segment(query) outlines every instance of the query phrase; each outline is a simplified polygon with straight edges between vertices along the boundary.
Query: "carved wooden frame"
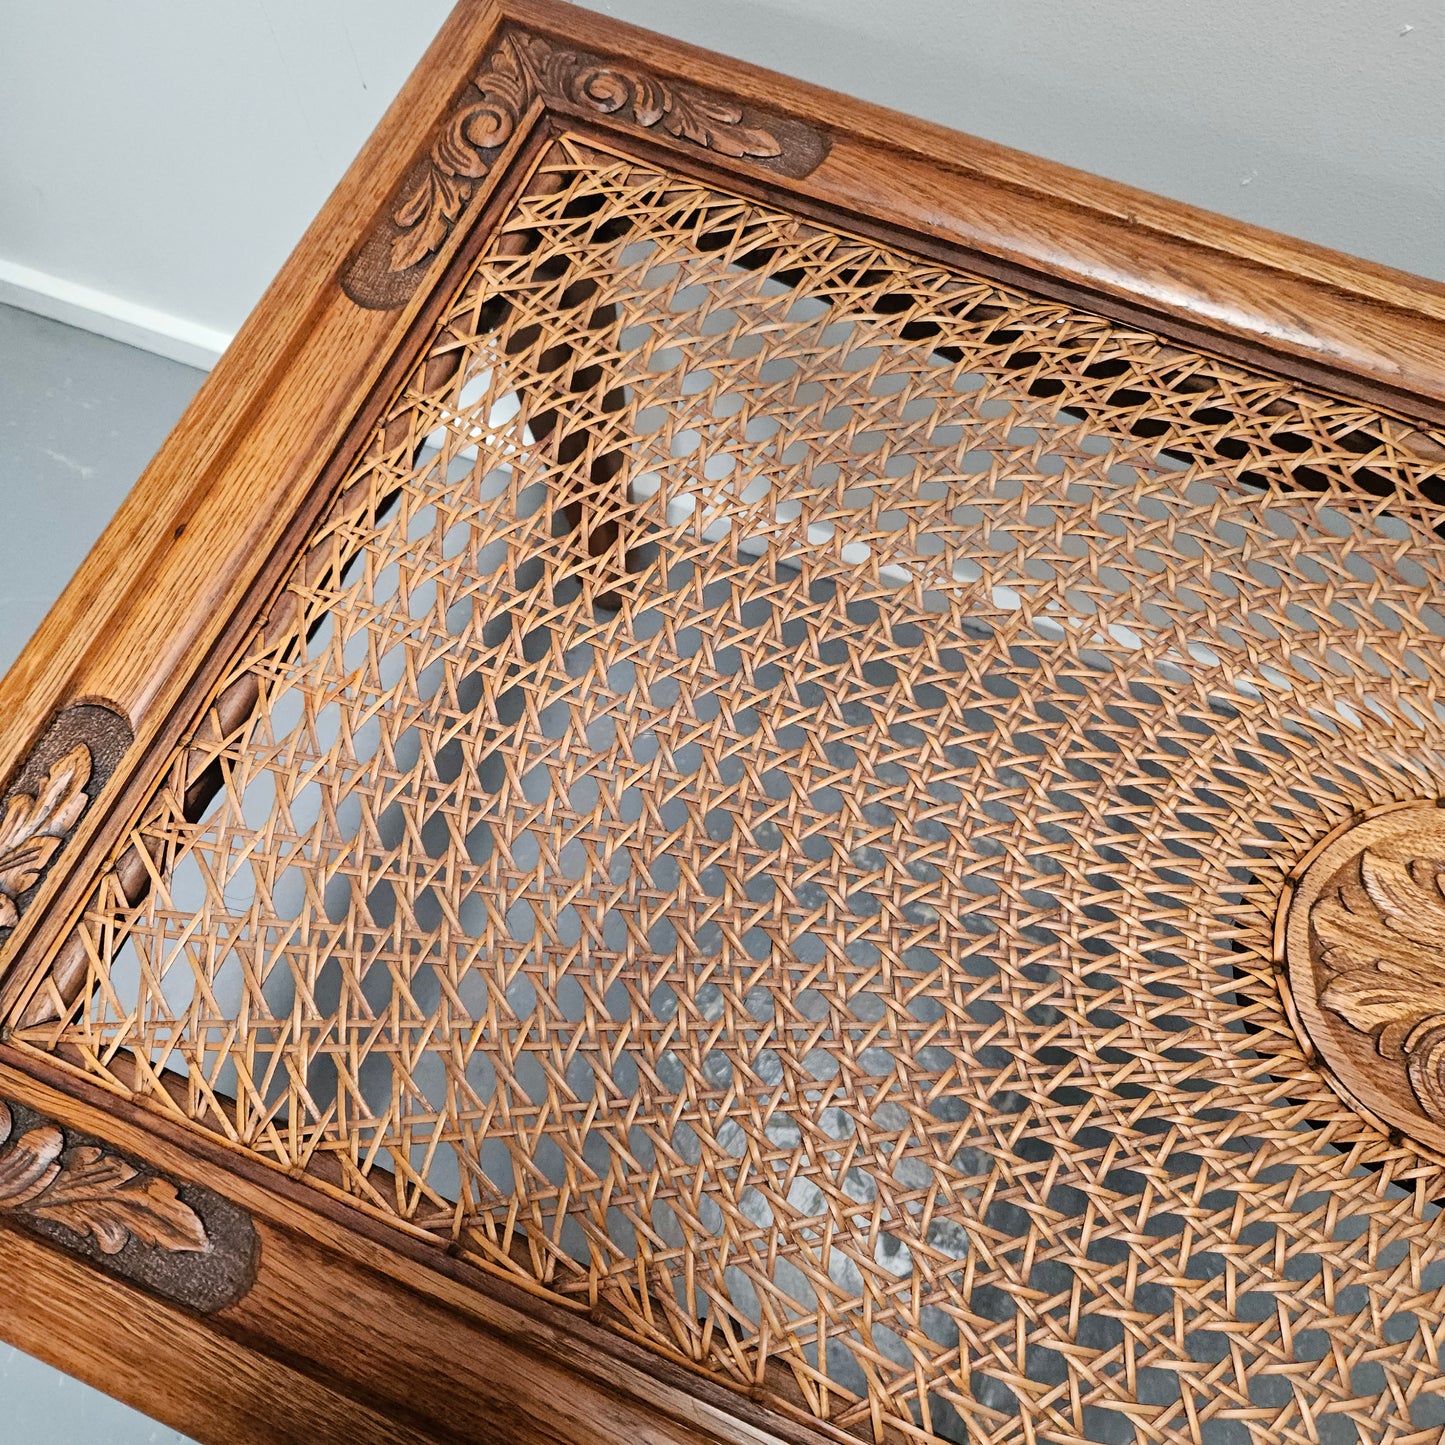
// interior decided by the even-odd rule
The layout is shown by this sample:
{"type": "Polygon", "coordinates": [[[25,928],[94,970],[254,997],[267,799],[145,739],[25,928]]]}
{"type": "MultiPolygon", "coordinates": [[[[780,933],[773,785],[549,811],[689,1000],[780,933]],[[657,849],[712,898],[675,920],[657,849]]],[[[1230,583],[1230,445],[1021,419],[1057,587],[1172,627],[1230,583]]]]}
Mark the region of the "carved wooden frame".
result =
{"type": "MultiPolygon", "coordinates": [[[[560,128],[598,131],[619,146],[773,202],[1197,345],[1431,421],[1445,420],[1445,288],[1202,213],[680,45],[550,0],[463,0],[387,116],[106,534],[0,688],[0,1006],[12,1006],[80,912],[93,867],[147,789],[183,721],[321,507],[426,330],[433,297],[499,214],[528,163],[560,128]]],[[[829,1438],[827,1428],[729,1393],[577,1316],[473,1270],[426,1242],[400,1235],[0,1043],[0,1252],[11,1287],[0,1335],[201,1438],[220,1440],[796,1441],[829,1438]]]]}

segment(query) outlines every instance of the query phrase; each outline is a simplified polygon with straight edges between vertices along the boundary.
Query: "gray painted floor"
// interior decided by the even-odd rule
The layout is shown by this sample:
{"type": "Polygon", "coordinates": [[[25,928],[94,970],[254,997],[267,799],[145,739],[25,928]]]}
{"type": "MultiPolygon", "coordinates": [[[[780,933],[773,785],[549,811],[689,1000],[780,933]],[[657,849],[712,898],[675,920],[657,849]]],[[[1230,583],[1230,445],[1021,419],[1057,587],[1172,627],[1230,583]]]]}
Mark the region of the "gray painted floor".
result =
{"type": "Polygon", "coordinates": [[[0,306],[0,671],[9,667],[180,415],[205,375],[200,371],[10,307],[0,306]]]}
{"type": "MultiPolygon", "coordinates": [[[[202,372],[57,323],[0,305],[0,672],[9,667],[203,380],[202,372]]],[[[7,1346],[0,1346],[0,1440],[26,1445],[75,1445],[96,1440],[113,1445],[185,1445],[187,1439],[7,1346]]]]}

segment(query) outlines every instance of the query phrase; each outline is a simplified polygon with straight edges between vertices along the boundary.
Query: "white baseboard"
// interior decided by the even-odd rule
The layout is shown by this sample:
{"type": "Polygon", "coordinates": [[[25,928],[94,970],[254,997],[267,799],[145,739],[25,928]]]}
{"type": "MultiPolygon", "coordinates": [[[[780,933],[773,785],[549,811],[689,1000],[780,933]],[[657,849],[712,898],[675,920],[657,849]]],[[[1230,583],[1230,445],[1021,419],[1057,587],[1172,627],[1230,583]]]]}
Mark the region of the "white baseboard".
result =
{"type": "Polygon", "coordinates": [[[212,368],[231,339],[229,334],[57,277],[0,258],[0,302],[45,316],[204,370],[212,368]]]}

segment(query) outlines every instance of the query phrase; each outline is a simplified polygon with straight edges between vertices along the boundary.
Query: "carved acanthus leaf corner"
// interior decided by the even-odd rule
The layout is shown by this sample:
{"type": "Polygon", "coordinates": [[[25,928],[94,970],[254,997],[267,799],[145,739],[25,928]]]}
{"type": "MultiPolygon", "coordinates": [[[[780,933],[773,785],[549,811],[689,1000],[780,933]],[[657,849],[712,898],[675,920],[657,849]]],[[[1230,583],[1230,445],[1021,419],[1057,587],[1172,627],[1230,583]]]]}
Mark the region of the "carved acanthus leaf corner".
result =
{"type": "Polygon", "coordinates": [[[94,1243],[103,1255],[117,1255],[133,1240],[168,1253],[201,1253],[211,1247],[204,1223],[169,1181],[146,1173],[98,1144],[81,1144],[67,1148],[63,1131],[55,1123],[39,1122],[12,1141],[13,1117],[10,1107],[0,1100],[0,1211],[23,1211],[32,1218],[51,1221],[94,1243]]]}
{"type": "Polygon", "coordinates": [[[0,818],[0,928],[13,927],[18,920],[18,898],[33,886],[83,811],[89,799],[85,789],[91,774],[91,755],[87,747],[79,743],[50,767],[36,793],[12,793],[0,818]]]}
{"type": "Polygon", "coordinates": [[[606,116],[626,112],[630,122],[647,131],[657,126],[674,137],[733,158],[772,159],[782,154],[782,141],[762,126],[744,124],[743,108],[727,100],[585,52],[560,48],[544,37],[513,31],[502,41],[473,81],[478,96],[462,103],[444,125],[423,170],[402,195],[392,214],[398,233],[392,243],[392,270],[408,270],[440,247],[491,164],[486,154],[504,146],[534,98],[606,116]]]}
{"type": "Polygon", "coordinates": [[[486,153],[497,151],[509,141],[532,98],[531,78],[520,63],[515,44],[507,39],[493,52],[473,83],[479,97],[465,100],[445,122],[420,175],[403,192],[391,215],[398,232],[391,244],[390,265],[394,273],[411,269],[441,247],[473,193],[475,184],[489,173],[491,162],[486,153]]]}
{"type": "Polygon", "coordinates": [[[603,117],[639,132],[656,132],[727,158],[753,160],[794,178],[808,175],[828,153],[829,141],[820,131],[797,120],[756,112],[725,97],[653,73],[634,64],[557,44],[553,40],[512,27],[505,30],[440,128],[425,157],[410,174],[379,225],[350,264],[342,282],[349,295],[363,305],[392,307],[411,293],[420,267],[439,251],[534,102],[585,117],[603,117]]]}

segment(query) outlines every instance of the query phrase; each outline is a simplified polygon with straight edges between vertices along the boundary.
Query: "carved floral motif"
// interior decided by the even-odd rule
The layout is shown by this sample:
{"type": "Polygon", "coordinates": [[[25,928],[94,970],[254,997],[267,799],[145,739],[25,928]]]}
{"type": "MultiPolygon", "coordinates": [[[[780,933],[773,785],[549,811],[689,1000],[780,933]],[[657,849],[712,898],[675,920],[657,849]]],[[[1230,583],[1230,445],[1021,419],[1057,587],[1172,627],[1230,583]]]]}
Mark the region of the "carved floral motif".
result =
{"type": "Polygon", "coordinates": [[[746,124],[743,109],[730,101],[588,53],[558,48],[545,38],[513,30],[493,52],[464,99],[445,124],[421,173],[408,185],[392,213],[397,232],[391,244],[391,269],[402,272],[420,263],[442,245],[474,191],[476,183],[488,174],[495,152],[508,141],[533,100],[603,115],[620,115],[644,130],[659,128],[674,137],[730,157],[777,158],[784,152],[779,136],[761,125],[746,124]]]}
{"type": "Polygon", "coordinates": [[[1429,1118],[1445,1124],[1445,856],[1400,856],[1395,849],[1365,848],[1336,885],[1316,899],[1308,915],[1324,984],[1319,995],[1320,1004],[1363,1034],[1371,1035],[1380,1057],[1403,1062],[1418,1105],[1429,1118]]]}
{"type": "Polygon", "coordinates": [[[85,789],[91,775],[91,755],[87,747],[79,743],[51,766],[35,793],[13,793],[0,817],[0,928],[11,927],[18,921],[17,899],[34,885],[89,801],[85,789]]]}
{"type": "Polygon", "coordinates": [[[97,1144],[80,1144],[67,1148],[63,1131],[53,1123],[41,1121],[12,1141],[13,1117],[10,1107],[0,1100],[0,1211],[22,1211],[32,1218],[58,1223],[82,1238],[89,1238],[104,1255],[118,1255],[133,1239],[165,1252],[200,1253],[210,1248],[207,1232],[199,1215],[179,1197],[174,1184],[141,1170],[97,1144]]]}

